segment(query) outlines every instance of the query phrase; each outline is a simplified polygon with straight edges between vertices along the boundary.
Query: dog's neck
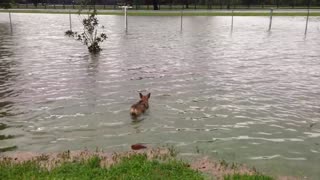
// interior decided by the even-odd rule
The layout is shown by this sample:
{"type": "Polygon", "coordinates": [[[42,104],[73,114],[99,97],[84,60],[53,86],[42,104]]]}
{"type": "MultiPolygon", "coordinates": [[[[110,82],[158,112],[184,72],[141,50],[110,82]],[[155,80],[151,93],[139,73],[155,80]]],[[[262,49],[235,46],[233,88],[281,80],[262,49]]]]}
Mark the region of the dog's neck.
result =
{"type": "Polygon", "coordinates": [[[146,101],[141,100],[140,99],[139,104],[143,104],[147,109],[148,107],[148,102],[146,101]]]}

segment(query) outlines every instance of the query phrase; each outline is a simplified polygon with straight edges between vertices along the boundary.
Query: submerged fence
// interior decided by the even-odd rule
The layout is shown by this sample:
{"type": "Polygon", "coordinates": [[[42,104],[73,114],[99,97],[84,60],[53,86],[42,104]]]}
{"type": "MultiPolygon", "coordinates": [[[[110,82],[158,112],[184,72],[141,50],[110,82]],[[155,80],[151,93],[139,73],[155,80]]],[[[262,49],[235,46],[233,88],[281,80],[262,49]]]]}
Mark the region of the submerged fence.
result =
{"type": "MultiPolygon", "coordinates": [[[[320,0],[91,0],[89,4],[98,9],[116,9],[120,5],[128,5],[133,6],[133,9],[145,10],[147,9],[152,10],[167,9],[165,10],[176,9],[239,9],[250,9],[289,8],[296,9],[309,8],[320,9],[320,0]]],[[[65,9],[76,9],[80,4],[80,0],[16,0],[14,4],[10,4],[12,8],[22,8],[65,9]]]]}
{"type": "MultiPolygon", "coordinates": [[[[127,12],[127,8],[133,8],[130,6],[122,6],[120,7],[124,9],[125,25],[125,30],[127,33],[128,29],[128,25],[127,12]]],[[[308,27],[308,25],[310,13],[310,9],[307,9],[307,13],[305,29],[305,33],[304,34],[306,38],[308,27]]],[[[268,32],[272,31],[271,30],[272,24],[273,10],[271,7],[270,12],[270,18],[268,32]]],[[[232,10],[231,17],[231,28],[230,30],[231,34],[233,31],[234,25],[234,10],[232,10]]],[[[180,30],[182,33],[183,27],[183,9],[181,10],[180,30]]],[[[13,29],[11,17],[11,12],[9,11],[8,10],[10,23],[11,34],[13,33],[13,29]]],[[[68,30],[72,31],[72,23],[71,16],[71,12],[69,9],[69,19],[70,29],[68,30]]]]}

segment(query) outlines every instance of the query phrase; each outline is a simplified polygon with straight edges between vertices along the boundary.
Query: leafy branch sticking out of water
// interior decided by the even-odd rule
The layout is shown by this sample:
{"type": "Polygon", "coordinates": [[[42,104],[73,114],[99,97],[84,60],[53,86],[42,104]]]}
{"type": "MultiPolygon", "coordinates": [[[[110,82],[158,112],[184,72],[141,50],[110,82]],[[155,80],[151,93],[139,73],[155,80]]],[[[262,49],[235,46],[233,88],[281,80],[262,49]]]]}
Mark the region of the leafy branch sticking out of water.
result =
{"type": "MultiPolygon", "coordinates": [[[[90,53],[98,53],[102,50],[100,46],[100,42],[101,43],[107,39],[107,35],[104,33],[100,33],[99,35],[98,30],[99,28],[104,29],[104,26],[99,27],[99,22],[97,18],[97,13],[96,9],[90,10],[92,9],[89,9],[88,16],[83,18],[82,23],[84,29],[82,33],[74,32],[71,30],[66,31],[65,34],[66,36],[73,37],[75,40],[80,41],[87,46],[90,53]]],[[[79,12],[79,17],[80,15],[80,10],[79,12]]]]}

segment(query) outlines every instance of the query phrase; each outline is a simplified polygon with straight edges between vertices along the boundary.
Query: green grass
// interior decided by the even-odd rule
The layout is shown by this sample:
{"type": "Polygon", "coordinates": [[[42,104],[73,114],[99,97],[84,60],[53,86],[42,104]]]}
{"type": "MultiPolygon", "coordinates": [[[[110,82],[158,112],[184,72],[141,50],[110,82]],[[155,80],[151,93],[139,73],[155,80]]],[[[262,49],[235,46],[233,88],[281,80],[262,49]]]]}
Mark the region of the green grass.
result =
{"type": "Polygon", "coordinates": [[[224,176],[224,180],[273,180],[273,178],[269,177],[270,176],[260,175],[245,175],[247,174],[242,175],[238,174],[233,174],[235,175],[230,175],[224,176]]]}
{"type": "Polygon", "coordinates": [[[12,180],[34,179],[32,180],[41,179],[79,179],[83,180],[90,179],[148,179],[152,180],[157,179],[195,179],[193,180],[204,179],[202,174],[189,168],[183,161],[171,160],[165,162],[161,162],[157,160],[148,160],[146,154],[141,154],[139,155],[134,155],[128,158],[122,158],[120,162],[108,168],[101,167],[100,164],[101,159],[98,157],[93,157],[87,161],[73,162],[66,162],[61,165],[56,167],[50,171],[44,168],[41,168],[39,164],[35,161],[30,161],[22,163],[23,164],[12,163],[12,161],[0,161],[0,179],[12,180]]]}
{"type": "Polygon", "coordinates": [[[199,172],[192,170],[188,168],[187,164],[180,161],[175,160],[171,160],[166,163],[161,163],[158,161],[153,160],[149,162],[144,155],[137,155],[139,156],[134,156],[130,158],[126,158],[122,160],[122,162],[110,168],[110,174],[111,179],[118,179],[116,178],[125,179],[170,179],[203,179],[203,176],[199,172]]]}
{"type": "MultiPolygon", "coordinates": [[[[151,11],[153,10],[147,11],[141,11],[129,10],[128,13],[129,16],[181,16],[181,13],[178,11],[151,11]]],[[[198,11],[194,10],[196,11],[184,11],[183,14],[185,16],[232,16],[232,12],[207,11],[198,11]]],[[[69,14],[68,10],[56,10],[52,9],[48,10],[44,9],[39,9],[21,10],[13,9],[9,12],[16,13],[33,13],[54,14],[69,14]]],[[[270,14],[267,10],[264,12],[257,12],[253,11],[251,12],[247,12],[235,11],[233,15],[236,16],[270,16],[270,14]]],[[[307,12],[275,12],[274,11],[273,16],[307,16],[307,12]]],[[[123,12],[120,10],[116,11],[98,11],[98,14],[103,15],[123,15],[123,12]]],[[[320,12],[310,12],[310,16],[320,16],[320,12]]],[[[0,12],[6,13],[9,11],[7,10],[2,10],[0,8],[0,12]]],[[[73,11],[75,12],[70,12],[73,14],[77,14],[77,12],[73,11]]]]}

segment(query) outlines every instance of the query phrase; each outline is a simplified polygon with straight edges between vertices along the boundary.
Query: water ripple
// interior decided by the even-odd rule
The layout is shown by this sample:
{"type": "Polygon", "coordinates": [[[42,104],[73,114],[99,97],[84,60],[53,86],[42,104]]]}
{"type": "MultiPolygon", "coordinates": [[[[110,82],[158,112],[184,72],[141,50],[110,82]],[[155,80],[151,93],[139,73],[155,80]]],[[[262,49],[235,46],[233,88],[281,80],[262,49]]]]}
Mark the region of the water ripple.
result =
{"type": "Polygon", "coordinates": [[[304,141],[303,139],[295,138],[267,138],[257,137],[241,136],[237,136],[239,137],[234,137],[218,138],[213,138],[213,140],[220,140],[224,141],[237,140],[259,140],[275,142],[281,142],[290,141],[295,142],[304,141]]]}
{"type": "MultiPolygon", "coordinates": [[[[320,75],[319,46],[320,38],[318,28],[319,17],[311,17],[306,39],[303,34],[305,25],[305,17],[277,17],[271,34],[265,32],[267,17],[236,17],[234,31],[230,36],[229,17],[184,17],[183,34],[176,25],[180,17],[130,17],[130,34],[123,33],[123,18],[119,16],[99,16],[99,21],[106,26],[105,31],[109,38],[102,45],[103,51],[98,55],[90,55],[84,45],[63,35],[69,24],[68,15],[50,14],[11,14],[14,21],[14,30],[11,36],[7,14],[0,14],[0,136],[1,151],[15,150],[36,151],[59,151],[98,146],[110,150],[127,149],[128,144],[142,142],[173,143],[181,147],[182,153],[192,153],[197,145],[209,152],[217,151],[218,158],[226,158],[232,161],[245,161],[240,157],[246,157],[249,152],[260,163],[254,164],[263,169],[267,167],[263,161],[269,158],[268,166],[287,168],[289,173],[304,172],[318,179],[320,162],[316,156],[319,151],[320,125],[320,104],[318,98],[320,94],[320,75]],[[150,108],[140,122],[132,122],[129,112],[130,106],[139,100],[139,92],[146,93],[151,91],[150,108]],[[309,159],[292,165],[288,160],[302,160],[309,159]],[[269,152],[272,156],[263,156],[269,152]]],[[[81,21],[73,21],[73,29],[78,31],[82,29],[81,21]]]]}
{"type": "Polygon", "coordinates": [[[287,157],[277,154],[276,155],[264,156],[251,157],[248,159],[255,160],[259,160],[268,159],[272,159],[279,158],[287,160],[301,161],[308,160],[304,157],[287,157]]]}

